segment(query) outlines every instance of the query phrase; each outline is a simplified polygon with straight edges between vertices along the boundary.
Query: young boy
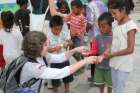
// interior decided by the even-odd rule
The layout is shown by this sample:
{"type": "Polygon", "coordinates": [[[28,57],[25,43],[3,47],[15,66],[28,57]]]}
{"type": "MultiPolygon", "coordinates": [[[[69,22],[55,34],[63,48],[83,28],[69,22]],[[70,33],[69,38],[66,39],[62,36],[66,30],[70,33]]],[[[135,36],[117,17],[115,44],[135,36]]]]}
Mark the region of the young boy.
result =
{"type": "Polygon", "coordinates": [[[113,17],[108,13],[106,12],[102,14],[98,19],[98,23],[100,30],[101,34],[97,35],[95,39],[93,40],[92,40],[91,44],[91,48],[89,53],[85,55],[93,56],[91,55],[94,55],[95,52],[97,52],[97,55],[101,55],[97,57],[99,58],[97,58],[98,60],[97,64],[95,66],[95,73],[94,80],[97,85],[99,85],[100,89],[100,93],[104,93],[104,88],[106,84],[108,88],[107,90],[108,92],[106,93],[112,93],[112,83],[111,72],[111,68],[109,66],[109,59],[104,59],[104,52],[106,52],[106,48],[107,49],[111,46],[112,38],[112,29],[111,25],[112,27],[113,17]]]}
{"type": "MultiPolygon", "coordinates": [[[[50,25],[49,23],[51,30],[51,31],[47,33],[48,35],[47,34],[49,41],[48,53],[49,52],[54,54],[58,54],[63,52],[66,51],[66,50],[68,47],[70,43],[69,44],[70,38],[70,33],[68,31],[70,30],[67,30],[67,31],[63,29],[63,21],[62,17],[61,17],[57,15],[54,16],[53,15],[50,21],[50,25]]],[[[69,83],[73,81],[73,77],[71,74],[70,76],[63,78],[63,80],[65,88],[65,93],[68,93],[69,91],[69,83]]],[[[51,63],[51,67],[54,68],[62,68],[70,65],[69,61],[68,60],[63,63],[51,63]]],[[[59,79],[54,79],[56,80],[52,80],[52,84],[54,91],[54,93],[55,93],[59,90],[57,88],[59,87],[61,83],[59,79]]]]}
{"type": "MultiPolygon", "coordinates": [[[[104,12],[106,13],[104,13],[98,18],[98,22],[99,28],[101,32],[101,34],[96,37],[98,49],[98,55],[103,55],[106,50],[107,49],[111,46],[112,38],[112,23],[114,20],[110,13],[104,12]]],[[[100,93],[104,93],[104,88],[106,84],[107,88],[107,93],[112,93],[112,83],[111,72],[111,68],[109,66],[109,59],[104,59],[101,63],[97,64],[96,63],[95,72],[95,83],[98,84],[99,84],[100,88],[100,93]]]]}
{"type": "MultiPolygon", "coordinates": [[[[87,0],[88,2],[88,4],[86,10],[87,25],[87,29],[89,41],[92,41],[94,37],[95,39],[96,35],[100,34],[99,28],[97,22],[98,24],[97,20],[98,22],[98,17],[103,13],[108,11],[108,10],[107,6],[103,3],[103,0],[87,0]]],[[[89,82],[90,80],[92,84],[92,81],[94,81],[94,76],[95,68],[95,64],[91,64],[91,77],[88,78],[89,82]]]]}
{"type": "MultiPolygon", "coordinates": [[[[71,39],[73,43],[73,44],[72,48],[80,46],[83,44],[84,34],[86,30],[86,26],[87,22],[83,12],[84,7],[81,1],[79,0],[75,0],[71,2],[72,9],[72,13],[65,18],[68,23],[69,23],[70,27],[70,31],[71,39]]],[[[82,59],[83,57],[81,54],[77,53],[74,55],[74,58],[78,61],[82,59]]]]}
{"type": "MultiPolygon", "coordinates": [[[[83,45],[84,34],[86,30],[86,26],[87,22],[85,17],[84,14],[84,7],[81,1],[79,0],[74,0],[71,2],[72,10],[72,14],[71,12],[68,16],[64,17],[64,21],[68,22],[68,23],[70,26],[70,31],[71,39],[73,43],[73,44],[70,48],[70,49],[83,45]]],[[[56,11],[55,5],[53,0],[49,0],[50,9],[51,15],[58,15],[62,16],[56,11]]],[[[83,60],[83,56],[79,53],[75,53],[73,56],[76,60],[77,61],[81,60],[82,58],[83,60]]],[[[83,72],[83,70],[79,71],[82,72],[83,72]]]]}

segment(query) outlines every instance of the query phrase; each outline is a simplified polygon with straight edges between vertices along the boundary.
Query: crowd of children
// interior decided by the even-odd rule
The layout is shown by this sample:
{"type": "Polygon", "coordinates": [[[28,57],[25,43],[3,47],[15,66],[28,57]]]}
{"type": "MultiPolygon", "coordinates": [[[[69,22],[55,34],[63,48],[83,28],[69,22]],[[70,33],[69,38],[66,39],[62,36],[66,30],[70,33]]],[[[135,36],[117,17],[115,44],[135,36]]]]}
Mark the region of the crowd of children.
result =
{"type": "MultiPolygon", "coordinates": [[[[33,78],[46,79],[52,79],[53,93],[59,93],[58,88],[61,84],[61,78],[64,83],[64,93],[69,93],[69,83],[73,81],[73,73],[74,73],[89,63],[91,66],[91,76],[89,80],[100,87],[100,93],[104,93],[105,86],[107,86],[107,93],[112,93],[112,89],[114,89],[116,93],[124,93],[125,87],[125,83],[130,73],[133,69],[133,54],[135,42],[135,35],[138,30],[137,26],[129,16],[134,7],[134,4],[132,0],[87,0],[85,5],[79,0],[48,0],[47,2],[44,0],[40,0],[40,4],[36,1],[30,0],[33,7],[33,12],[37,14],[41,14],[45,12],[48,4],[50,8],[49,12],[46,16],[46,19],[49,20],[49,25],[45,25],[45,28],[49,28],[45,33],[34,31],[30,32],[29,28],[30,24],[30,11],[31,10],[27,9],[28,5],[28,0],[17,0],[17,4],[21,7],[15,14],[9,11],[3,11],[0,16],[2,25],[0,28],[0,48],[3,53],[4,54],[0,53],[1,60],[2,56],[6,65],[0,69],[6,69],[10,63],[15,59],[21,55],[26,56],[29,60],[23,67],[20,77],[21,77],[20,82],[22,84],[27,81],[33,78]],[[91,49],[87,49],[85,42],[84,43],[85,33],[88,33],[88,43],[91,49]],[[72,55],[75,58],[77,62],[71,65],[69,59],[72,55]],[[50,67],[46,67],[43,58],[47,61],[50,67]],[[34,59],[37,62],[33,62],[34,59]]],[[[37,91],[40,80],[31,87],[37,91]]],[[[43,81],[40,93],[47,93],[44,88],[44,81],[43,81]]]]}

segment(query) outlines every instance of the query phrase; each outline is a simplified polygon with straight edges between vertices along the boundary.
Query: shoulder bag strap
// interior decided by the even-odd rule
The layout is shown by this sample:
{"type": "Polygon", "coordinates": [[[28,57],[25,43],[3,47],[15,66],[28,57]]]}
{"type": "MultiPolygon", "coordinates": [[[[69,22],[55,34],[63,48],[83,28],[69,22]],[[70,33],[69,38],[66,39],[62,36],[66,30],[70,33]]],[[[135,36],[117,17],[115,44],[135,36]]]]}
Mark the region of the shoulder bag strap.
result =
{"type": "MultiPolygon", "coordinates": [[[[22,86],[22,88],[30,87],[38,81],[40,80],[38,91],[38,93],[40,93],[42,82],[44,80],[40,79],[33,78],[29,80],[28,81],[23,83],[22,86]]],[[[48,66],[48,65],[47,61],[45,57],[43,57],[43,60],[46,66],[48,66]]]]}
{"type": "Polygon", "coordinates": [[[41,80],[39,84],[38,91],[38,93],[42,93],[39,91],[41,90],[42,82],[44,80],[41,80]]]}

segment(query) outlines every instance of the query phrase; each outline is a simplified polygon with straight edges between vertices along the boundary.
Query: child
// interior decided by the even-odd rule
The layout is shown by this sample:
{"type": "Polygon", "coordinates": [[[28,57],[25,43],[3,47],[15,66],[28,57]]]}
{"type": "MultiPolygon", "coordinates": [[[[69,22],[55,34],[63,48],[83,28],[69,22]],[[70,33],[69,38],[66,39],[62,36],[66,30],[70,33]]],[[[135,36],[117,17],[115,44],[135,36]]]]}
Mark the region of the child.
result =
{"type": "MultiPolygon", "coordinates": [[[[83,45],[84,34],[86,30],[86,19],[83,13],[83,8],[84,8],[80,0],[75,0],[71,2],[72,9],[72,13],[66,17],[66,19],[70,25],[70,29],[71,39],[73,43],[73,44],[72,48],[77,47],[83,45]]],[[[74,58],[78,61],[82,59],[83,57],[81,54],[77,53],[74,55],[74,58]]]]}
{"type": "Polygon", "coordinates": [[[96,38],[92,40],[91,44],[91,48],[89,53],[88,55],[90,56],[95,55],[96,52],[96,55],[101,55],[98,57],[98,61],[96,65],[95,66],[95,72],[94,81],[96,85],[99,85],[100,89],[100,93],[104,93],[104,88],[106,84],[107,88],[107,93],[112,93],[112,85],[111,72],[111,68],[109,66],[109,59],[107,59],[101,60],[105,57],[103,56],[105,51],[105,50],[109,48],[111,46],[112,38],[112,23],[114,20],[110,13],[106,12],[102,14],[98,19],[98,23],[101,34],[96,36],[96,38]]]}
{"type": "Polygon", "coordinates": [[[14,25],[14,16],[12,12],[10,11],[3,11],[1,14],[2,24],[3,22],[3,27],[0,31],[0,45],[3,45],[3,53],[4,59],[6,63],[6,67],[16,58],[22,54],[22,52],[21,47],[23,38],[21,33],[19,29],[19,28],[14,25]]]}
{"type": "Polygon", "coordinates": [[[67,15],[71,12],[70,11],[68,4],[65,0],[61,0],[57,1],[58,12],[61,12],[59,13],[67,15]]]}
{"type": "MultiPolygon", "coordinates": [[[[72,14],[71,12],[68,16],[64,17],[64,20],[69,23],[70,27],[70,31],[71,39],[73,43],[73,46],[72,44],[71,49],[79,46],[83,45],[84,34],[86,30],[86,19],[83,13],[83,6],[80,0],[74,0],[71,2],[72,8],[72,14]]],[[[49,0],[50,9],[51,15],[57,15],[60,14],[56,11],[54,3],[54,0],[49,0]]],[[[83,57],[80,53],[76,53],[72,56],[78,61],[80,60],[83,59],[83,57]]],[[[82,72],[83,72],[83,70],[79,71],[82,72]]]]}
{"type": "MultiPolygon", "coordinates": [[[[66,49],[69,47],[70,35],[69,30],[67,31],[65,30],[64,32],[63,25],[63,20],[61,16],[55,15],[54,17],[53,15],[50,21],[50,25],[49,23],[51,30],[51,31],[47,33],[48,39],[49,39],[48,52],[55,54],[58,54],[63,52],[67,50],[66,49]]],[[[69,76],[68,76],[64,78],[63,79],[64,84],[65,88],[65,93],[68,93],[69,91],[69,83],[73,81],[73,76],[71,75],[69,76]]],[[[70,63],[68,59],[67,61],[66,61],[62,63],[51,63],[51,67],[54,68],[62,68],[70,65],[70,63]]],[[[59,87],[61,83],[59,79],[54,79],[56,80],[52,80],[52,84],[54,91],[54,93],[58,92],[58,87],[59,87]]]]}
{"type": "Polygon", "coordinates": [[[136,25],[133,20],[129,17],[131,10],[133,10],[134,6],[134,4],[132,0],[111,0],[111,3],[109,3],[109,9],[112,14],[112,15],[116,21],[115,20],[112,26],[113,28],[113,39],[111,49],[111,51],[106,51],[105,56],[106,54],[106,58],[111,58],[110,62],[110,66],[112,70],[112,76],[113,86],[115,89],[116,93],[126,93],[125,90],[125,86],[126,80],[127,80],[130,73],[133,69],[133,54],[135,42],[135,35],[138,30],[137,26],[136,25]]]}
{"type": "Polygon", "coordinates": [[[70,25],[70,27],[71,37],[75,37],[76,36],[80,38],[82,40],[84,36],[84,32],[86,31],[86,19],[84,15],[83,14],[83,8],[84,8],[80,0],[75,0],[71,2],[72,9],[72,13],[71,14],[66,17],[68,18],[66,18],[70,25]]]}
{"type": "MultiPolygon", "coordinates": [[[[62,16],[60,17],[65,17],[69,15],[70,11],[69,6],[68,8],[68,3],[64,0],[58,0],[57,3],[57,8],[58,6],[57,12],[58,10],[58,15],[62,16]]],[[[67,22],[64,21],[63,28],[63,29],[66,33],[69,32],[70,32],[69,29],[67,22]]]]}
{"type": "MultiPolygon", "coordinates": [[[[20,77],[20,83],[22,84],[27,81],[33,78],[42,79],[58,79],[63,78],[73,73],[82,67],[87,64],[94,63],[92,62],[96,60],[96,57],[91,57],[85,58],[85,59],[75,63],[75,64],[68,66],[65,67],[60,69],[54,68],[52,68],[46,67],[45,63],[43,61],[42,56],[46,57],[47,61],[54,63],[61,63],[69,59],[73,54],[73,53],[78,52],[84,52],[86,48],[87,47],[79,47],[61,54],[49,54],[48,51],[48,41],[45,35],[46,34],[40,33],[42,32],[32,31],[34,32],[29,32],[25,37],[23,41],[22,48],[24,52],[24,55],[27,57],[37,61],[37,63],[32,63],[34,62],[29,61],[23,66],[20,77]]],[[[45,91],[44,82],[44,81],[43,80],[41,88],[40,93],[48,93],[45,91]]],[[[37,93],[38,87],[40,82],[36,82],[31,88],[35,89],[37,93]]]]}
{"type": "MultiPolygon", "coordinates": [[[[88,36],[90,43],[96,36],[96,35],[100,34],[99,27],[98,28],[98,23],[97,20],[98,22],[98,17],[103,13],[108,11],[108,9],[106,5],[104,4],[102,0],[88,0],[89,3],[88,4],[86,10],[87,25],[87,28],[88,36]]],[[[91,64],[91,79],[89,76],[88,80],[91,81],[91,84],[93,80],[94,82],[94,76],[95,68],[95,64],[91,64]]]]}
{"type": "MultiPolygon", "coordinates": [[[[110,13],[104,12],[106,13],[104,13],[98,18],[98,22],[99,28],[101,32],[101,35],[99,35],[96,37],[98,49],[98,55],[103,55],[103,54],[107,48],[108,49],[111,45],[112,41],[112,23],[114,20],[110,13]]],[[[95,82],[98,86],[99,84],[100,89],[100,93],[104,93],[104,87],[107,86],[107,93],[112,93],[112,84],[111,69],[109,66],[109,59],[105,59],[101,62],[103,63],[96,64],[95,67],[95,82]]]]}
{"type": "Polygon", "coordinates": [[[16,25],[19,25],[21,31],[23,36],[25,36],[26,33],[29,32],[29,27],[30,21],[29,23],[30,19],[30,15],[29,17],[30,11],[27,9],[28,5],[28,0],[17,0],[17,3],[20,7],[20,9],[16,11],[15,16],[16,25]]]}

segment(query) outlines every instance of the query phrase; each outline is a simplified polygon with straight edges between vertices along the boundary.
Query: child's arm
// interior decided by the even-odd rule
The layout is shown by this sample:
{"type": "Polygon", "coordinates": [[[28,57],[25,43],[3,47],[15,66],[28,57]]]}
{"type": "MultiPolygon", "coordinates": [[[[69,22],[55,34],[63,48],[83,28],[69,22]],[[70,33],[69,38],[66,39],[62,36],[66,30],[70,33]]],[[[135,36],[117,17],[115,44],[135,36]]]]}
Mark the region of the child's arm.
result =
{"type": "Polygon", "coordinates": [[[72,42],[67,40],[62,44],[59,44],[54,47],[48,47],[48,52],[52,53],[53,52],[58,52],[63,48],[68,48],[71,44],[72,46],[72,42]]]}
{"type": "Polygon", "coordinates": [[[52,53],[53,52],[58,52],[63,48],[61,47],[63,46],[59,45],[57,46],[56,46],[52,48],[48,48],[48,52],[52,53]]]}
{"type": "Polygon", "coordinates": [[[62,45],[59,44],[55,45],[57,44],[52,44],[49,38],[48,39],[48,51],[49,53],[58,52],[62,49],[62,45]]]}
{"type": "Polygon", "coordinates": [[[73,45],[73,42],[70,40],[66,40],[63,44],[64,49],[65,48],[67,48],[72,45],[73,45]]]}
{"type": "Polygon", "coordinates": [[[111,52],[113,53],[109,52],[111,53],[106,53],[106,58],[111,58],[116,56],[120,56],[127,55],[133,53],[134,49],[135,41],[135,36],[136,30],[134,29],[130,31],[127,33],[128,38],[127,43],[127,48],[124,49],[116,52],[111,52]]]}
{"type": "Polygon", "coordinates": [[[64,18],[62,19],[67,22],[69,18],[69,16],[63,17],[65,16],[63,16],[57,11],[56,6],[54,2],[54,0],[49,0],[49,3],[51,16],[58,15],[64,18]]]}
{"type": "Polygon", "coordinates": [[[54,0],[49,0],[49,3],[51,16],[57,15],[58,13],[56,9],[56,4],[55,6],[54,0]]]}

